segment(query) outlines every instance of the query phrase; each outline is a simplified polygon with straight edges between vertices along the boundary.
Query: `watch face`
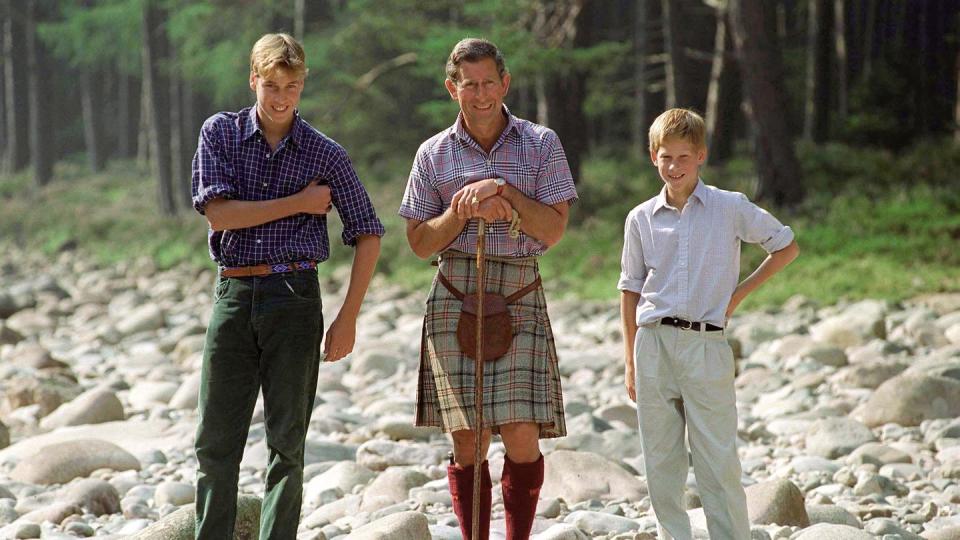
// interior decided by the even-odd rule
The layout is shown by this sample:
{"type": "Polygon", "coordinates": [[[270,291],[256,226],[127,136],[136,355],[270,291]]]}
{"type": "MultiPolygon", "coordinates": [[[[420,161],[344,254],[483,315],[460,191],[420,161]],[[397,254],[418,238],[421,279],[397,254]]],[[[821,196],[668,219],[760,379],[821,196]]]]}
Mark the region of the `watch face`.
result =
{"type": "Polygon", "coordinates": [[[506,180],[503,178],[497,178],[494,180],[496,185],[501,186],[505,185],[506,184],[506,180]]]}

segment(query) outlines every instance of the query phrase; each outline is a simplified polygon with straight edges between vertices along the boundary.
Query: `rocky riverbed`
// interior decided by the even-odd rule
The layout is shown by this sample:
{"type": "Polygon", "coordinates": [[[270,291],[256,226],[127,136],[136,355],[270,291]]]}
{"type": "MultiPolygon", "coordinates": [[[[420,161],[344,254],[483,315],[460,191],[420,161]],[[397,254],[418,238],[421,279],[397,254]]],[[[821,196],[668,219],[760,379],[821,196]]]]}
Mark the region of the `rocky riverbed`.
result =
{"type": "MultiPolygon", "coordinates": [[[[53,261],[7,250],[0,266],[0,499],[0,538],[190,538],[196,464],[192,447],[203,335],[211,306],[212,271],[158,270],[145,260],[101,268],[70,255],[53,261]]],[[[738,314],[729,332],[739,363],[740,450],[754,539],[960,539],[960,292],[919,298],[898,305],[872,300],[821,307],[794,297],[778,311],[738,314]]],[[[305,489],[300,539],[460,539],[446,484],[445,459],[451,443],[437,431],[412,427],[424,290],[414,294],[375,281],[361,315],[356,351],[343,362],[322,365],[306,451],[305,489]]],[[[562,371],[569,437],[542,443],[547,465],[534,539],[655,539],[655,523],[647,497],[635,408],[624,396],[618,306],[556,299],[548,288],[562,371]]],[[[240,474],[241,507],[238,537],[253,538],[266,462],[262,407],[257,405],[240,474]]],[[[495,483],[493,538],[504,538],[498,481],[503,459],[503,446],[495,442],[490,456],[495,483]]],[[[330,321],[339,303],[345,273],[323,282],[325,311],[330,321]]],[[[688,478],[688,508],[699,537],[707,538],[693,474],[688,478]]]]}

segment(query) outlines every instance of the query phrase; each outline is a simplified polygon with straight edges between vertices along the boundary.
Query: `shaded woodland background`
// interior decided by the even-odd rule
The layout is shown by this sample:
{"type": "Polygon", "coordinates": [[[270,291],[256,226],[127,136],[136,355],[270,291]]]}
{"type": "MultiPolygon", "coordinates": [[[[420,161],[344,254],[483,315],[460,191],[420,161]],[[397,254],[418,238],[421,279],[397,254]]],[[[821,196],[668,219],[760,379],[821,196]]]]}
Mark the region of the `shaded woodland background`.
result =
{"type": "Polygon", "coordinates": [[[249,46],[262,32],[288,31],[305,41],[311,71],[300,111],[307,120],[346,146],[355,161],[368,164],[410,159],[420,141],[452,122],[456,110],[441,86],[443,62],[452,44],[465,35],[487,36],[504,48],[514,81],[508,102],[514,113],[553,127],[559,134],[575,171],[589,154],[643,153],[649,121],[665,107],[684,106],[704,112],[709,122],[710,164],[722,163],[740,147],[753,154],[757,170],[756,198],[782,206],[799,203],[806,192],[794,145],[799,138],[818,144],[833,141],[897,151],[923,138],[960,137],[957,75],[959,4],[953,0],[776,0],[488,0],[473,2],[435,0],[1,0],[0,153],[4,172],[29,168],[37,186],[49,182],[56,162],[82,152],[91,171],[100,171],[109,160],[134,158],[149,166],[157,186],[156,207],[169,216],[188,208],[189,165],[201,121],[217,110],[236,110],[253,102],[246,83],[249,46]]]}

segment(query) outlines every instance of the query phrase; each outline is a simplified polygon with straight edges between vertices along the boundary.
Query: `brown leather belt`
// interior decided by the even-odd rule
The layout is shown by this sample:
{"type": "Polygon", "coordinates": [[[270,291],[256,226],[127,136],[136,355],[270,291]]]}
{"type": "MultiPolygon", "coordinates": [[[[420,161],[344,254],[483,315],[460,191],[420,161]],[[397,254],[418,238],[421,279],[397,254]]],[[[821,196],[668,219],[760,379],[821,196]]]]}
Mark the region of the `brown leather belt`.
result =
{"type": "Polygon", "coordinates": [[[233,278],[238,277],[261,277],[273,274],[315,269],[317,266],[317,261],[296,261],[296,262],[237,267],[225,267],[220,269],[220,275],[223,277],[233,278]]]}
{"type": "Polygon", "coordinates": [[[702,323],[706,331],[720,331],[724,328],[708,323],[693,322],[673,317],[666,317],[661,319],[661,324],[673,326],[677,327],[683,330],[689,330],[700,331],[702,323]]]}

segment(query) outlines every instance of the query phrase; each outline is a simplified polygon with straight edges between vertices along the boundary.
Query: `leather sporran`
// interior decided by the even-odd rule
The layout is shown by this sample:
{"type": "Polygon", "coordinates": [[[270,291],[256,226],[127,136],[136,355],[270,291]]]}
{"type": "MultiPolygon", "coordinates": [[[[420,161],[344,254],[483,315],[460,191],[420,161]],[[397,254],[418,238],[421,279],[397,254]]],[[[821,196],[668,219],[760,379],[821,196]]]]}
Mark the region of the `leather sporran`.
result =
{"type": "MultiPolygon", "coordinates": [[[[502,357],[511,347],[514,335],[506,299],[503,295],[492,293],[484,293],[483,298],[483,351],[484,361],[491,361],[502,357]]],[[[476,359],[477,341],[476,329],[477,323],[477,295],[464,295],[457,330],[457,336],[459,345],[462,352],[471,359],[476,359]]]]}
{"type": "MultiPolygon", "coordinates": [[[[510,350],[514,337],[514,331],[509,312],[508,305],[538,288],[541,283],[539,275],[533,282],[507,297],[494,293],[484,293],[483,314],[484,312],[483,329],[484,361],[492,361],[500,358],[510,350]]],[[[475,360],[477,341],[476,330],[478,299],[476,294],[466,295],[451,284],[442,273],[438,273],[439,282],[462,302],[460,317],[458,321],[457,334],[458,342],[461,352],[468,357],[475,360]]]]}

